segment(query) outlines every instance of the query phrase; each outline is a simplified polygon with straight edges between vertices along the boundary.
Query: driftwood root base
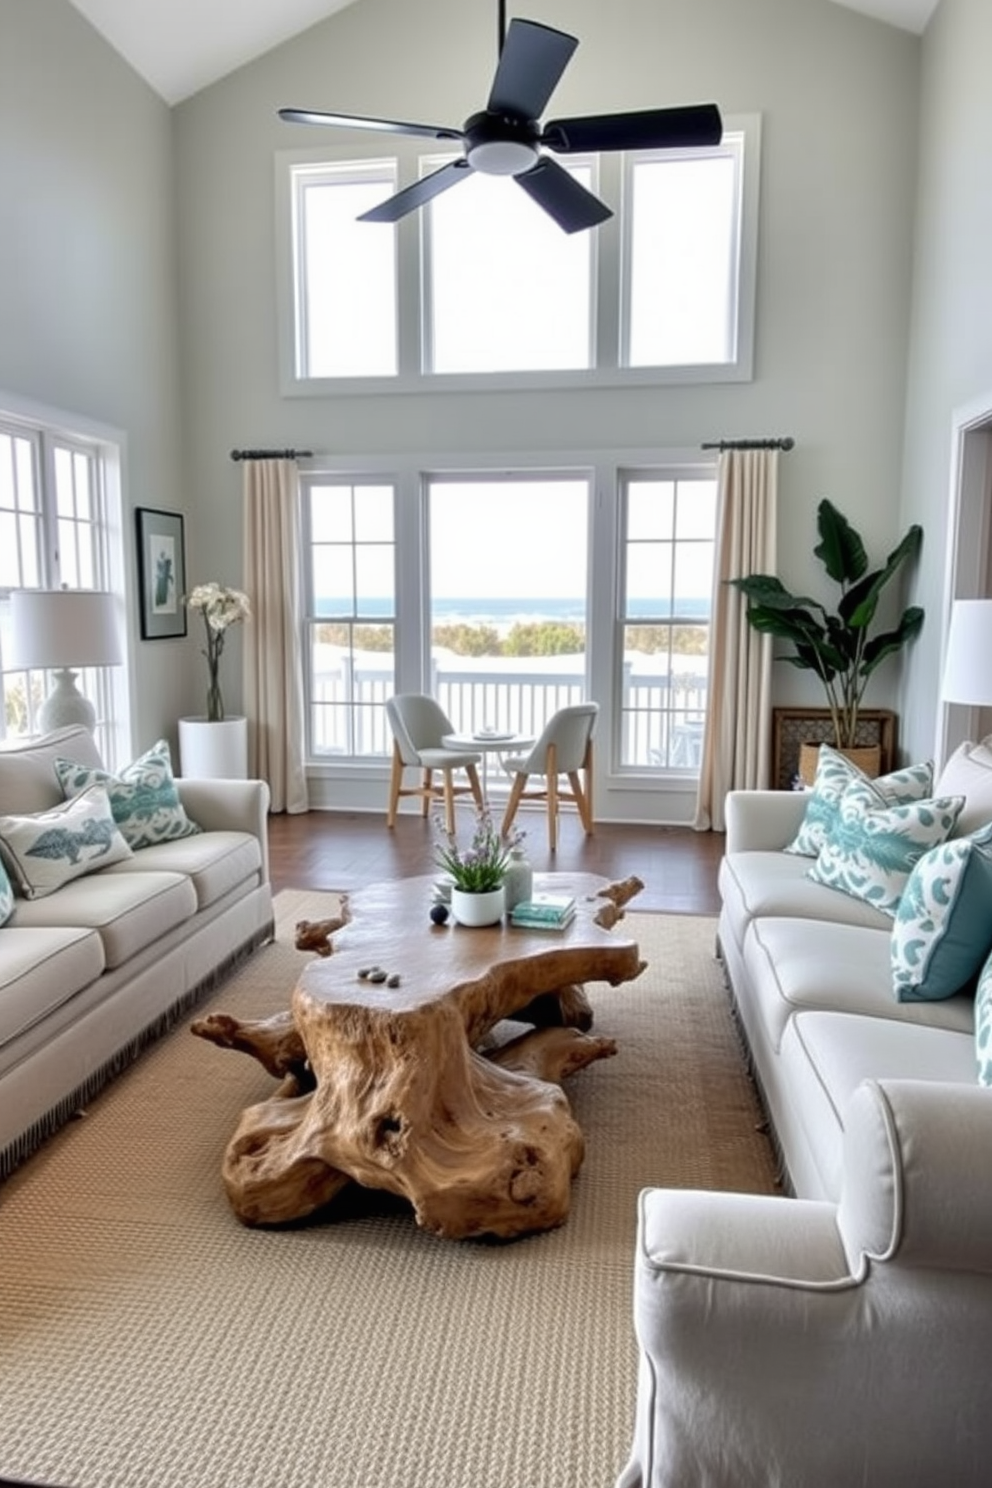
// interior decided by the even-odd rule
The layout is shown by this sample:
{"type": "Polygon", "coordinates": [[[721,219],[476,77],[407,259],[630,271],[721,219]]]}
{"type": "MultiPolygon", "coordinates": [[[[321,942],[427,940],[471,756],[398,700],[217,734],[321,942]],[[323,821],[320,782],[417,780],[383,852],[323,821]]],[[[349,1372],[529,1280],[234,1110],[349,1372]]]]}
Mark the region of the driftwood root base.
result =
{"type": "MultiPolygon", "coordinates": [[[[560,1225],[568,1216],[572,1181],[584,1157],[584,1138],[559,1082],[592,1062],[616,1054],[614,1040],[591,1035],[592,1010],[578,977],[618,984],[643,970],[635,945],[603,936],[600,915],[619,916],[641,882],[628,880],[605,891],[605,901],[567,943],[529,942],[476,930],[453,948],[460,976],[434,984],[392,989],[370,986],[359,978],[361,936],[347,958],[332,946],[330,936],[353,920],[347,900],[336,920],[298,924],[296,940],[332,963],[310,962],[294,993],[290,1011],[245,1022],[219,1012],[195,1021],[192,1032],[221,1046],[249,1053],[282,1082],[272,1095],[244,1112],[224,1157],[223,1179],[234,1213],[247,1225],[282,1225],[327,1209],[352,1181],[408,1199],[419,1225],[443,1238],[514,1237],[560,1225]],[[524,1018],[540,1025],[484,1055],[478,1049],[497,1021],[524,1018]]],[[[410,930],[388,900],[374,903],[377,947],[394,937],[393,952],[416,970],[410,930]]],[[[444,952],[421,941],[428,983],[444,952]]],[[[409,887],[395,891],[401,906],[409,900],[409,887]]]]}

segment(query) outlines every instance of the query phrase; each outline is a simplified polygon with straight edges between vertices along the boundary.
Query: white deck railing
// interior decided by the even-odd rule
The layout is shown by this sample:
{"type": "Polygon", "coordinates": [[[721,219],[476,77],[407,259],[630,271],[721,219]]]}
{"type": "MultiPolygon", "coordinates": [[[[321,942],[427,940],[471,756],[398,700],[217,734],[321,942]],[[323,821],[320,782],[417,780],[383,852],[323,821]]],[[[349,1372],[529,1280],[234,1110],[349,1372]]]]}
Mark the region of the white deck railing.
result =
{"type": "MultiPolygon", "coordinates": [[[[459,733],[471,733],[487,727],[537,736],[554,712],[585,697],[585,657],[471,658],[442,653],[433,658],[430,690],[459,733]]],[[[698,768],[707,684],[704,658],[676,658],[680,665],[671,673],[659,671],[657,658],[638,654],[625,660],[621,704],[621,762],[630,767],[698,768]]],[[[389,756],[393,747],[383,705],[395,689],[392,658],[365,652],[356,666],[347,655],[324,656],[312,684],[312,745],[315,756],[389,756]]]]}

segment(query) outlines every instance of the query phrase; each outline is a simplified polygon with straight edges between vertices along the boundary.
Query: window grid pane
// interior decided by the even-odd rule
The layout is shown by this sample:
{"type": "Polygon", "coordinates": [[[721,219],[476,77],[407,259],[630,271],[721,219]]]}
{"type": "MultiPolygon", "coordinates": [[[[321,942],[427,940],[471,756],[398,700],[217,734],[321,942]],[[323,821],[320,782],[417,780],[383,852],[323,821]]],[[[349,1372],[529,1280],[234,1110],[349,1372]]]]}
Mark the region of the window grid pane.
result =
{"type": "MultiPolygon", "coordinates": [[[[592,278],[594,233],[567,234],[510,178],[473,174],[433,201],[427,211],[426,231],[428,263],[426,320],[431,330],[425,369],[437,374],[575,369],[592,366],[592,278]]],[[[570,161],[566,168],[586,189],[594,189],[592,164],[570,161]]],[[[425,173],[453,157],[433,157],[424,163],[425,173]]]]}
{"type": "Polygon", "coordinates": [[[393,488],[379,484],[355,485],[314,481],[305,492],[310,551],[307,631],[309,659],[309,750],[314,757],[350,757],[387,756],[392,750],[385,714],[385,702],[395,691],[395,546],[393,530],[393,488]],[[356,533],[374,531],[382,537],[380,542],[357,542],[356,533]]]}
{"type": "Polygon", "coordinates": [[[620,624],[624,677],[620,710],[620,767],[698,772],[706,707],[717,483],[709,479],[681,479],[668,482],[631,478],[626,483],[623,609],[620,624]],[[683,538],[641,534],[691,534],[683,538]]]}
{"type": "Polygon", "coordinates": [[[395,231],[391,225],[360,222],[360,215],[396,190],[395,161],[381,161],[344,167],[296,172],[297,310],[300,374],[305,377],[396,375],[397,364],[395,231]]]}

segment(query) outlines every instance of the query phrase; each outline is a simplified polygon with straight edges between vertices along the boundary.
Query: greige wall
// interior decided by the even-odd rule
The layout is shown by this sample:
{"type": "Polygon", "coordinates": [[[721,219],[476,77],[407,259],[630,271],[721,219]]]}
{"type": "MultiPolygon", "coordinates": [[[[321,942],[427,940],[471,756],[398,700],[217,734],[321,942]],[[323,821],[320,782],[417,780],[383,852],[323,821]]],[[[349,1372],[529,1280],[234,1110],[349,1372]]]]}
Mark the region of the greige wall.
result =
{"type": "MultiPolygon", "coordinates": [[[[456,0],[363,0],[176,108],[184,429],[198,566],[196,576],[233,576],[232,534],[239,532],[239,476],[226,454],[234,444],[296,445],[322,451],[482,450],[687,445],[718,436],[792,434],[798,447],[782,461],[781,569],[798,586],[814,581],[815,505],[827,494],[861,525],[871,548],[884,551],[897,529],[916,165],[919,39],[821,0],[746,0],[542,0],[539,19],[577,34],[582,42],[554,98],[552,113],[601,111],[716,98],[726,114],[761,112],[763,148],[755,371],[751,384],[564,393],[282,399],[278,391],[273,157],[277,151],[320,145],[318,132],[280,124],[275,110],[286,104],[458,124],[487,94],[495,61],[495,7],[456,0]]],[[[820,699],[794,669],[782,667],[781,700],[820,699]]]]}
{"type": "MultiPolygon", "coordinates": [[[[134,560],[132,505],[182,508],[172,124],[170,111],[65,0],[0,0],[0,409],[6,394],[118,428],[126,434],[124,549],[132,582],[134,560]]],[[[135,749],[174,729],[190,674],[191,642],[138,642],[132,677],[135,749]]],[[[131,582],[132,635],[139,634],[131,582]]]]}
{"type": "Polygon", "coordinates": [[[954,413],[978,403],[992,409],[992,95],[987,66],[992,54],[992,9],[986,0],[942,0],[924,39],[920,125],[919,197],[915,231],[916,268],[909,369],[902,510],[904,521],[921,521],[927,538],[919,575],[918,599],[928,610],[928,623],[914,651],[900,703],[903,737],[910,751],[921,758],[933,749],[945,609],[944,588],[954,413]]]}

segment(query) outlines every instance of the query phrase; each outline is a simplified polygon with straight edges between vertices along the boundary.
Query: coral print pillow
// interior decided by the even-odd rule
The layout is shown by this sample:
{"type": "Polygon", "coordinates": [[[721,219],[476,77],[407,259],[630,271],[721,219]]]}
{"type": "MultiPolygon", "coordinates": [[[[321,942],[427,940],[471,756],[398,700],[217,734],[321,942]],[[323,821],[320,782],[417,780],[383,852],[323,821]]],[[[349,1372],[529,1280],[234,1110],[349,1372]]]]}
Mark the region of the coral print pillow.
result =
{"type": "Polygon", "coordinates": [[[961,796],[929,799],[895,806],[887,805],[869,781],[853,783],[844,793],[835,825],[807,876],[815,881],[862,899],[894,917],[911,871],[925,852],[949,839],[965,801],[961,796]]]}
{"type": "Polygon", "coordinates": [[[17,887],[26,898],[38,898],[52,893],[73,879],[130,856],[131,850],[115,824],[106,790],[100,785],[94,785],[71,801],[49,811],[30,816],[0,815],[0,852],[17,887]]]}
{"type": "MultiPolygon", "coordinates": [[[[796,838],[785,850],[793,854],[816,857],[836,823],[844,792],[854,783],[868,781],[868,777],[844,755],[827,745],[821,745],[814,782],[803,820],[796,838]]],[[[931,793],[933,782],[933,763],[925,762],[871,780],[872,787],[885,802],[895,805],[925,798],[931,793]]]]}
{"type": "Polygon", "coordinates": [[[130,848],[134,850],[197,833],[202,829],[185,814],[173,777],[169,746],[167,740],[161,740],[115,776],[104,770],[88,767],[67,759],[55,759],[55,770],[64,793],[69,798],[94,783],[103,784],[108,794],[114,819],[130,848]]]}
{"type": "Polygon", "coordinates": [[[980,1085],[992,1087],[992,956],[989,956],[981,971],[976,992],[975,1027],[976,1057],[978,1068],[978,1081],[980,1085]]]}

